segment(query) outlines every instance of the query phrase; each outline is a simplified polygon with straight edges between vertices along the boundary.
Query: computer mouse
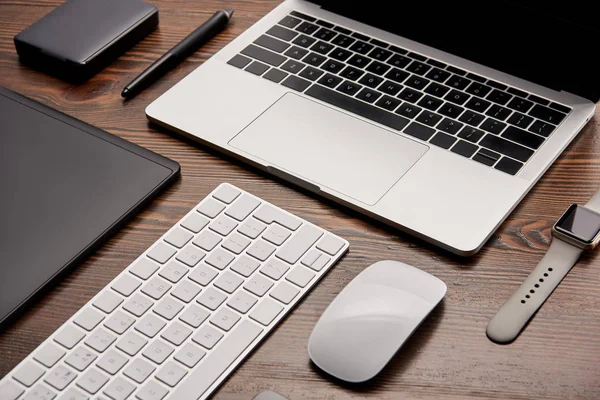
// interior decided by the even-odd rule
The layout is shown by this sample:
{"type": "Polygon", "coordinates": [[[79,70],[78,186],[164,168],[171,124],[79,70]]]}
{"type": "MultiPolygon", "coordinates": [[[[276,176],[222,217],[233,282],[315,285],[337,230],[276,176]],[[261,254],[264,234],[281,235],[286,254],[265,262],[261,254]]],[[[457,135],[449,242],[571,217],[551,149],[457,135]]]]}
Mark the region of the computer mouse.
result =
{"type": "Polygon", "coordinates": [[[259,393],[251,400],[288,400],[287,398],[282,395],[278,393],[273,391],[268,390],[259,393]]]}
{"type": "Polygon", "coordinates": [[[308,352],[311,359],[320,369],[341,380],[353,383],[363,382],[371,379],[379,373],[445,295],[447,288],[444,282],[429,273],[403,263],[394,261],[380,261],[368,267],[349,283],[332,302],[316,324],[309,339],[308,352]]]}

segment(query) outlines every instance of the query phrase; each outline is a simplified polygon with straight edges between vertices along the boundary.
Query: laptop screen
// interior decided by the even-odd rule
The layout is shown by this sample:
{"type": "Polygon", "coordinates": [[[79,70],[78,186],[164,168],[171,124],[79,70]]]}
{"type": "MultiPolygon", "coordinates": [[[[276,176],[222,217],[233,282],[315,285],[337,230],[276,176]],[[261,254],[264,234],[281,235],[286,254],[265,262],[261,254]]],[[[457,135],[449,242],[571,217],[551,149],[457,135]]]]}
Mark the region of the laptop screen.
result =
{"type": "Polygon", "coordinates": [[[515,1],[509,0],[482,1],[464,0],[440,1],[410,1],[392,2],[380,0],[359,1],[313,0],[324,8],[345,16],[397,34],[416,41],[556,90],[565,90],[597,102],[600,98],[600,75],[597,70],[598,49],[597,40],[600,29],[592,2],[576,0],[567,2],[550,2],[538,0],[515,1]]]}

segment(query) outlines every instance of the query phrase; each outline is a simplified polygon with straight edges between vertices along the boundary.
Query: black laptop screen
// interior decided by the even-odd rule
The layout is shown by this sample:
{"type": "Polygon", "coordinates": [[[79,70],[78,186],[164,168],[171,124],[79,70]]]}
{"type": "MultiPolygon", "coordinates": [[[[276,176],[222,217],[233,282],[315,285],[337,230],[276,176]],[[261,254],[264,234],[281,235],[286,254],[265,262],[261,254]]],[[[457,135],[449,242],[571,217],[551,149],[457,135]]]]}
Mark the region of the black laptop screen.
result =
{"type": "Polygon", "coordinates": [[[600,57],[597,44],[600,28],[597,18],[595,3],[582,1],[552,2],[536,0],[516,1],[475,1],[469,0],[435,1],[410,1],[392,2],[380,0],[361,1],[313,0],[325,8],[346,16],[479,63],[557,90],[565,90],[597,102],[600,98],[600,74],[597,62],[600,57]]]}

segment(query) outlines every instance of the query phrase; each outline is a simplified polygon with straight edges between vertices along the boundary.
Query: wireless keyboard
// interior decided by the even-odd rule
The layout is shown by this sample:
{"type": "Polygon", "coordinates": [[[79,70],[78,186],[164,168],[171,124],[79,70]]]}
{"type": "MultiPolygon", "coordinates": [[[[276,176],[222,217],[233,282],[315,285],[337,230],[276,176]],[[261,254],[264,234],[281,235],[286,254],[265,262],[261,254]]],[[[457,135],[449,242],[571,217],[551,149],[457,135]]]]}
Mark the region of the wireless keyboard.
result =
{"type": "Polygon", "coordinates": [[[207,398],[219,385],[340,258],[349,249],[347,241],[237,188],[223,183],[192,210],[24,360],[0,381],[0,400],[98,399],[181,400],[207,398]]]}

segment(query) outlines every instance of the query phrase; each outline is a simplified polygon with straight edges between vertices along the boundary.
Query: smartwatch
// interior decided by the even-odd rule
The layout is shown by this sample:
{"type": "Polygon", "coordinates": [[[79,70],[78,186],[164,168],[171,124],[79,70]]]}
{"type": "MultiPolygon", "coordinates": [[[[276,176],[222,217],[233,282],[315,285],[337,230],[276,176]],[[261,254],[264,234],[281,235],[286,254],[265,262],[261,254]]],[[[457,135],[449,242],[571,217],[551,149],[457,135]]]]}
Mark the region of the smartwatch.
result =
{"type": "Polygon", "coordinates": [[[554,226],[552,230],[553,238],[547,253],[521,286],[506,302],[488,324],[486,332],[489,338],[496,343],[510,343],[518,336],[525,326],[575,264],[583,251],[594,249],[600,241],[600,189],[584,207],[576,204],[571,205],[554,226]]]}

